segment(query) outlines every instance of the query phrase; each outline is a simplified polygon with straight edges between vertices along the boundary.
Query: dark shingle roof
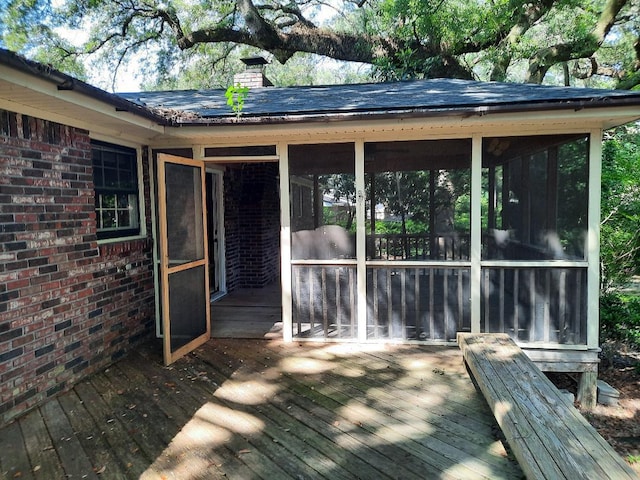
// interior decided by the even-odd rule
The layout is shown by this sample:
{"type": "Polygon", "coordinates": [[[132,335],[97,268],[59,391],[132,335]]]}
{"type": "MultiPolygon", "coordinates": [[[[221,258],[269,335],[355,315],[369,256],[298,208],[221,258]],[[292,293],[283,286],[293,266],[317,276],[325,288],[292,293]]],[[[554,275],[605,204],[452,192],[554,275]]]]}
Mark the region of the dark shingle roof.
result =
{"type": "MultiPolygon", "coordinates": [[[[425,115],[460,112],[478,113],[494,111],[520,111],[536,109],[581,108],[626,105],[637,105],[640,112],[640,93],[626,91],[486,82],[444,79],[403,82],[321,86],[256,88],[249,91],[242,112],[242,119],[260,121],[292,120],[297,117],[338,117],[404,113],[425,115]]],[[[205,121],[224,121],[235,116],[226,102],[225,90],[220,89],[127,93],[119,94],[124,98],[139,105],[162,110],[187,113],[182,123],[199,123],[205,121]]]]}

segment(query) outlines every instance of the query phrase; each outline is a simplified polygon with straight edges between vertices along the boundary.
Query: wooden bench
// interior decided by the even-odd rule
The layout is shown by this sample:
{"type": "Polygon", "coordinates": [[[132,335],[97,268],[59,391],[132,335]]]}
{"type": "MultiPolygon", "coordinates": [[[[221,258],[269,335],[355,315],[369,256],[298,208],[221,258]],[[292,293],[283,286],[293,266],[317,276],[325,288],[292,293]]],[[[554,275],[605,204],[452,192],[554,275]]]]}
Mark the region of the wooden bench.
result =
{"type": "Polygon", "coordinates": [[[487,401],[515,456],[528,479],[638,479],[637,475],[536,366],[507,334],[481,334],[459,333],[457,339],[470,374],[487,401]]]}

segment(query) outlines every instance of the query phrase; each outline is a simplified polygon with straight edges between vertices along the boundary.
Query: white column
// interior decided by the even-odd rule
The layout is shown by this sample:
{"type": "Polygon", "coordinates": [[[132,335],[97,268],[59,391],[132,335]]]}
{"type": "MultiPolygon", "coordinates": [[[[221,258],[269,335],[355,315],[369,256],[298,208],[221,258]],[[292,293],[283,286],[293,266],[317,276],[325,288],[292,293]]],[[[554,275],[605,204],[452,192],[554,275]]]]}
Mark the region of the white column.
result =
{"type": "Polygon", "coordinates": [[[595,129],[590,132],[589,146],[588,221],[587,258],[588,264],[587,289],[587,347],[592,348],[599,348],[599,302],[600,280],[600,240],[601,192],[602,148],[602,130],[595,129]]]}
{"type": "Polygon", "coordinates": [[[366,301],[366,236],[365,219],[366,201],[364,159],[364,140],[359,140],[355,142],[355,162],[356,214],[356,248],[357,270],[357,300],[358,310],[357,314],[358,336],[358,341],[363,342],[367,340],[366,329],[367,314],[366,301]]]}
{"type": "Polygon", "coordinates": [[[481,235],[481,188],[482,166],[482,136],[477,134],[472,137],[471,192],[471,243],[470,247],[471,273],[471,283],[470,287],[471,295],[471,330],[474,334],[480,332],[481,310],[481,244],[482,240],[481,235]]]}
{"type": "Polygon", "coordinates": [[[283,342],[290,342],[293,340],[292,333],[292,293],[291,258],[291,235],[289,177],[288,146],[285,142],[278,145],[279,159],[280,201],[280,213],[281,233],[280,231],[281,259],[282,313],[283,331],[283,342]]]}

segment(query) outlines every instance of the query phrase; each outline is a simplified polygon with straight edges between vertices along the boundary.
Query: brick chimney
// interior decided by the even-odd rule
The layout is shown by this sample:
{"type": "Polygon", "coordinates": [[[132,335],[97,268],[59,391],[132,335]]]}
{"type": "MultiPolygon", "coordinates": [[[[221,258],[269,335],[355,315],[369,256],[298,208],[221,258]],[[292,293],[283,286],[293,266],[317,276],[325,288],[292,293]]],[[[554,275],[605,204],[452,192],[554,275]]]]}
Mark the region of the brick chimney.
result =
{"type": "Polygon", "coordinates": [[[273,86],[272,82],[264,75],[264,67],[268,62],[266,59],[260,56],[256,56],[254,57],[242,58],[241,60],[246,66],[245,71],[234,75],[234,85],[239,84],[244,87],[255,88],[273,86]]]}

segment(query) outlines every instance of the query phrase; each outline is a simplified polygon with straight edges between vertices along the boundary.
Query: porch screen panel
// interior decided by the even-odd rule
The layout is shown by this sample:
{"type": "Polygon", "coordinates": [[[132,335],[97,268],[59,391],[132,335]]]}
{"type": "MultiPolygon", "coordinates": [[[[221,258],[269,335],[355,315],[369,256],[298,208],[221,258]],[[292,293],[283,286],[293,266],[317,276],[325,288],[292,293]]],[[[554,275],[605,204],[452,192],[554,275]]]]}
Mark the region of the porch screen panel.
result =
{"type": "Polygon", "coordinates": [[[171,198],[171,202],[167,202],[167,222],[170,227],[167,232],[167,247],[170,266],[176,266],[204,258],[203,236],[202,194],[200,171],[189,166],[168,163],[166,167],[166,184],[167,198],[171,198]]]}
{"type": "Polygon", "coordinates": [[[392,267],[367,268],[367,339],[382,339],[455,342],[457,331],[471,331],[470,282],[470,268],[466,267],[443,268],[431,267],[406,267],[398,265],[392,267]]]}
{"type": "Polygon", "coordinates": [[[585,135],[485,138],[483,142],[483,200],[482,207],[483,247],[482,258],[488,260],[586,260],[588,185],[588,141],[585,135]]]}
{"type": "Polygon", "coordinates": [[[332,144],[289,145],[290,199],[292,260],[324,260],[355,259],[355,151],[353,143],[332,144]]]}
{"type": "Polygon", "coordinates": [[[353,142],[323,144],[289,145],[289,163],[292,269],[292,326],[294,338],[334,338],[357,339],[357,309],[356,240],[355,150],[353,142]]]}
{"type": "Polygon", "coordinates": [[[365,179],[367,188],[366,229],[367,234],[366,253],[368,260],[412,261],[468,261],[470,256],[470,221],[471,141],[467,139],[437,140],[365,143],[365,179]]]}
{"type": "Polygon", "coordinates": [[[586,344],[587,304],[587,268],[573,268],[515,267],[504,267],[483,267],[481,279],[481,331],[492,333],[508,333],[517,341],[532,343],[586,344]]]}
{"type": "Polygon", "coordinates": [[[300,265],[292,265],[293,333],[294,338],[337,338],[350,339],[357,338],[356,266],[300,265]]]}
{"type": "Polygon", "coordinates": [[[206,333],[207,329],[206,303],[208,299],[208,294],[205,287],[205,267],[201,266],[170,274],[169,279],[169,291],[171,346],[171,350],[174,351],[185,345],[194,339],[206,333]]]}

